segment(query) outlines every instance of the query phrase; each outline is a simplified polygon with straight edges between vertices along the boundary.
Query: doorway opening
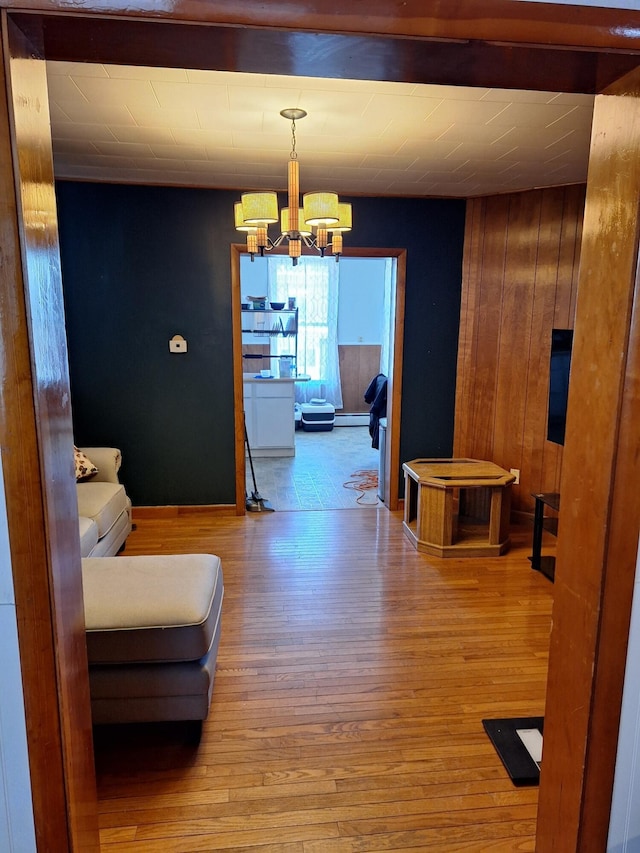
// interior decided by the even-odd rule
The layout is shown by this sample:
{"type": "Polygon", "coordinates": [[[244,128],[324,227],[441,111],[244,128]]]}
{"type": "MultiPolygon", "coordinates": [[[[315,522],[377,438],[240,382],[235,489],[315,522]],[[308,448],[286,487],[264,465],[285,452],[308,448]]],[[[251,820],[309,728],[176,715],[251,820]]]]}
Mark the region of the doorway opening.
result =
{"type": "MultiPolygon", "coordinates": [[[[326,333],[320,343],[312,310],[307,324],[304,287],[296,293],[294,279],[277,261],[269,266],[267,258],[251,262],[243,246],[232,246],[232,271],[234,310],[234,360],[237,437],[237,498],[239,507],[254,488],[254,476],[260,492],[275,509],[286,510],[356,508],[386,505],[390,509],[398,509],[398,487],[401,355],[404,314],[404,288],[405,250],[356,248],[341,258],[332,333],[338,388],[322,378],[333,371],[325,356],[326,333]],[[269,394],[266,418],[274,415],[276,383],[264,392],[266,378],[287,378],[290,369],[293,382],[290,403],[283,403],[289,438],[287,447],[271,447],[260,426],[259,404],[252,400],[252,394],[269,394]],[[378,375],[386,376],[387,411],[383,427],[373,440],[369,429],[371,402],[363,397],[378,375]],[[244,438],[245,416],[252,459],[245,455],[244,438]],[[273,312],[270,302],[287,307],[273,312]],[[282,358],[285,362],[285,377],[280,376],[282,358]],[[309,418],[318,418],[318,427],[309,418]]],[[[333,265],[332,258],[321,262],[333,265]]]]}

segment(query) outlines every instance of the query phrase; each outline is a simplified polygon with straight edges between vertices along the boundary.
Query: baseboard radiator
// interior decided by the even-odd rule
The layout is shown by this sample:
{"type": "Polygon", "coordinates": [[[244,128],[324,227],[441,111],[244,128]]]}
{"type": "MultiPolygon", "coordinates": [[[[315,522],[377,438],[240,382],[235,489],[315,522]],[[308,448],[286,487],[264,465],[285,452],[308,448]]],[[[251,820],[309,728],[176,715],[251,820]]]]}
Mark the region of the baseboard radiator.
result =
{"type": "Polygon", "coordinates": [[[367,426],[369,423],[369,414],[366,413],[362,414],[340,414],[336,413],[334,425],[335,427],[342,426],[367,426]]]}

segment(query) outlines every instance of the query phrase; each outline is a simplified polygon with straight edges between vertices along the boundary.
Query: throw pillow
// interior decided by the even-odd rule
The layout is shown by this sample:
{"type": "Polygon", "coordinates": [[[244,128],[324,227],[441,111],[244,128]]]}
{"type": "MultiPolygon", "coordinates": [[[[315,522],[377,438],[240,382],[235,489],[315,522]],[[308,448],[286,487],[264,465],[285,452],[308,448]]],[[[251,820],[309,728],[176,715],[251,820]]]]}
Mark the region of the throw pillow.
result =
{"type": "Polygon", "coordinates": [[[98,473],[98,469],[95,465],[79,448],[74,445],[75,476],[77,481],[88,479],[98,473]]]}

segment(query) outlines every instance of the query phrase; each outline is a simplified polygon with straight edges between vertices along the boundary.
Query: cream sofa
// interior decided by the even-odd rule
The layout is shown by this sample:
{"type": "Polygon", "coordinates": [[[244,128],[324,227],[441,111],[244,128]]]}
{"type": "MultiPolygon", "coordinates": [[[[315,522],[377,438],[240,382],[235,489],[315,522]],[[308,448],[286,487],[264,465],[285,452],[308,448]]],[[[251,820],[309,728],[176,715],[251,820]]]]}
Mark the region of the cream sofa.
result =
{"type": "Polygon", "coordinates": [[[131,503],[118,477],[121,461],[121,453],[117,448],[107,447],[84,447],[79,448],[94,464],[98,470],[90,479],[77,481],[77,488],[81,557],[107,557],[116,555],[122,548],[132,528],[131,517],[131,503]]]}
{"type": "Polygon", "coordinates": [[[94,724],[190,720],[198,723],[194,732],[197,741],[211,702],[220,632],[224,585],[220,558],[209,554],[116,556],[131,529],[131,504],[118,478],[121,461],[120,450],[106,447],[80,447],[75,455],[82,563],[83,589],[92,716],[94,724]]]}
{"type": "MultiPolygon", "coordinates": [[[[221,619],[224,585],[220,558],[210,554],[165,554],[126,556],[82,560],[83,586],[92,715],[94,724],[191,720],[202,721],[207,717],[211,700],[221,628],[221,619]]],[[[199,738],[199,725],[194,733],[199,738]]]]}

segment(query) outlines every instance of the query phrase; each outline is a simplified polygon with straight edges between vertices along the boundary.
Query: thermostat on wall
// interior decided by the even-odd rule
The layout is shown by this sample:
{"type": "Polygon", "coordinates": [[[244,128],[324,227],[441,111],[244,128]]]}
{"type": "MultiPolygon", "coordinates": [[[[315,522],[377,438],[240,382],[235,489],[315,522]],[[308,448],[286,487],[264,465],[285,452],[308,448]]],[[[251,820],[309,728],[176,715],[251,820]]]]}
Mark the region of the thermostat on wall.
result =
{"type": "Polygon", "coordinates": [[[174,335],[169,341],[169,349],[171,353],[182,353],[187,352],[187,341],[180,335],[174,335]]]}

